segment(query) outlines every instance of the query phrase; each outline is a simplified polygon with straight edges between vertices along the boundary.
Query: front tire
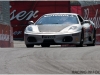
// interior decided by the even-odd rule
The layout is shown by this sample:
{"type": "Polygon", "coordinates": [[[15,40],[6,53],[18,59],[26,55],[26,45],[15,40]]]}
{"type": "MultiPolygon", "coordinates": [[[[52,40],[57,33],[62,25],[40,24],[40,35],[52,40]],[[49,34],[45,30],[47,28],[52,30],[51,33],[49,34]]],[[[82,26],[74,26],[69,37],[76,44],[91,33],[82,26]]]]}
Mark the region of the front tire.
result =
{"type": "Polygon", "coordinates": [[[83,47],[84,39],[84,32],[83,29],[81,33],[80,44],[76,45],[76,47],[83,47]]]}
{"type": "Polygon", "coordinates": [[[41,44],[42,47],[50,47],[50,44],[41,44]]]}
{"type": "Polygon", "coordinates": [[[34,47],[34,44],[26,44],[27,49],[28,48],[30,48],[34,47]]]}

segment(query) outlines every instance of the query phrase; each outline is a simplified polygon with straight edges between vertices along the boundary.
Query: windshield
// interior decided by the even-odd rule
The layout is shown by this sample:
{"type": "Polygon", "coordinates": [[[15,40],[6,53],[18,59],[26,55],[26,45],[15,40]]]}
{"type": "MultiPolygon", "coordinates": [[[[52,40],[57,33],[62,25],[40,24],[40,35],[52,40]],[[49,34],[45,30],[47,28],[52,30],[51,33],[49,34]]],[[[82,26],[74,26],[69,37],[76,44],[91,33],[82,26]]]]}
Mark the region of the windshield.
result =
{"type": "Polygon", "coordinates": [[[42,16],[35,24],[37,25],[48,24],[78,24],[78,21],[76,16],[74,15],[46,15],[42,16]]]}

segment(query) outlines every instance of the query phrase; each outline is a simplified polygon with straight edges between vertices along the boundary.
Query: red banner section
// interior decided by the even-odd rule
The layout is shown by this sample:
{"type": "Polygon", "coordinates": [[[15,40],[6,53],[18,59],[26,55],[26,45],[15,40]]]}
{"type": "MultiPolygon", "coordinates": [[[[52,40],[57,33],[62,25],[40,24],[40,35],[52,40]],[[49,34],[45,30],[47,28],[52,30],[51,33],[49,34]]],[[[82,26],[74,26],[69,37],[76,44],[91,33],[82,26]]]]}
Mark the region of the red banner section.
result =
{"type": "Polygon", "coordinates": [[[100,44],[100,4],[97,5],[93,5],[85,7],[82,8],[82,12],[84,13],[82,13],[84,17],[84,19],[88,19],[92,20],[95,24],[96,30],[97,31],[96,34],[96,40],[97,42],[95,43],[100,44]]]}
{"type": "Polygon", "coordinates": [[[70,1],[10,1],[10,16],[11,24],[13,28],[13,32],[14,38],[21,38],[25,37],[23,35],[25,27],[28,25],[28,21],[33,20],[34,22],[41,16],[47,13],[53,13],[58,12],[56,13],[65,12],[70,12],[70,1]]]}
{"type": "Polygon", "coordinates": [[[8,26],[9,25],[4,25],[0,24],[0,47],[13,47],[13,38],[12,31],[12,27],[8,26]]]}
{"type": "Polygon", "coordinates": [[[81,15],[81,6],[77,5],[78,6],[71,6],[71,13],[76,13],[80,15],[81,15]]]}

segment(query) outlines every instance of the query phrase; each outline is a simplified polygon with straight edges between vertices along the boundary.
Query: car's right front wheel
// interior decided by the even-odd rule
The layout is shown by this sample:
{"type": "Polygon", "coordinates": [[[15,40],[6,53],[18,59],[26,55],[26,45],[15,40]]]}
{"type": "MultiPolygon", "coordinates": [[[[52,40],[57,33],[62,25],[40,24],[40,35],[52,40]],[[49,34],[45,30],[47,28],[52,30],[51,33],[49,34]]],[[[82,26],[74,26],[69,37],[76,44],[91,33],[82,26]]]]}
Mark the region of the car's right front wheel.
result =
{"type": "Polygon", "coordinates": [[[78,47],[83,47],[84,39],[84,31],[82,30],[80,39],[80,43],[77,45],[75,46],[78,47]]]}
{"type": "Polygon", "coordinates": [[[27,49],[28,48],[30,48],[34,47],[34,44],[26,44],[27,49]]]}

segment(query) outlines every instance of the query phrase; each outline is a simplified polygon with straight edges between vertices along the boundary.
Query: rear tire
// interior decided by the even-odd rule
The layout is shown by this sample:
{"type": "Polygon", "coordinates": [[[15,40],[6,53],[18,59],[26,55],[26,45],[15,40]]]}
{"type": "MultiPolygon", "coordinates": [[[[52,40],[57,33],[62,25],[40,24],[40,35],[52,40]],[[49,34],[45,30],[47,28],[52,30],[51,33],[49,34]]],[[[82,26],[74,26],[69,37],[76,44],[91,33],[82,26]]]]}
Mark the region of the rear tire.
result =
{"type": "Polygon", "coordinates": [[[30,48],[34,47],[34,44],[26,44],[27,49],[28,48],[30,48]]]}
{"type": "Polygon", "coordinates": [[[50,44],[41,44],[42,47],[50,47],[50,44]]]}
{"type": "Polygon", "coordinates": [[[84,39],[84,32],[83,29],[81,33],[80,44],[76,45],[76,47],[83,47],[84,39]]]}

